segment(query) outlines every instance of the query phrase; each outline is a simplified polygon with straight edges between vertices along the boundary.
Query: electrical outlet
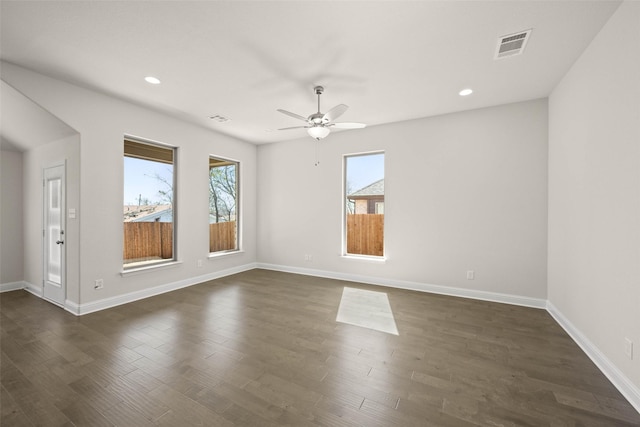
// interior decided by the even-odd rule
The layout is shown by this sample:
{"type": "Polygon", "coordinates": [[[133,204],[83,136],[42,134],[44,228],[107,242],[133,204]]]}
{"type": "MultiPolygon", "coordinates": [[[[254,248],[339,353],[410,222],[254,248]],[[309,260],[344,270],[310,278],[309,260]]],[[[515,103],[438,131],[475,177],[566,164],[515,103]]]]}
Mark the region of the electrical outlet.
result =
{"type": "Polygon", "coordinates": [[[202,268],[203,266],[203,261],[202,259],[198,259],[197,262],[197,268],[202,268]]]}
{"type": "Polygon", "coordinates": [[[625,338],[625,353],[629,359],[633,359],[633,340],[632,342],[629,338],[625,338]]]}
{"type": "Polygon", "coordinates": [[[467,280],[474,280],[475,274],[473,270],[468,270],[466,276],[467,280]]]}
{"type": "Polygon", "coordinates": [[[304,258],[306,262],[311,262],[312,260],[313,259],[311,254],[305,254],[304,258]]]}
{"type": "Polygon", "coordinates": [[[103,289],[104,285],[104,280],[102,279],[96,279],[95,282],[94,286],[94,290],[96,290],[103,289]]]}

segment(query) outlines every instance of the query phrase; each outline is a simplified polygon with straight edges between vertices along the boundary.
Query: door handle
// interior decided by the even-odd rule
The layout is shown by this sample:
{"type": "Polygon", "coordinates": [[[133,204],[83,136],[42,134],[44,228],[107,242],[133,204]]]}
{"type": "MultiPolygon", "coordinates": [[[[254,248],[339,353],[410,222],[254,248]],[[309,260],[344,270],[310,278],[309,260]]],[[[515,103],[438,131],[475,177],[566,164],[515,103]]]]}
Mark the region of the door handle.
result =
{"type": "Polygon", "coordinates": [[[56,244],[60,245],[58,244],[64,244],[64,241],[60,240],[57,240],[56,243],[56,244]]]}

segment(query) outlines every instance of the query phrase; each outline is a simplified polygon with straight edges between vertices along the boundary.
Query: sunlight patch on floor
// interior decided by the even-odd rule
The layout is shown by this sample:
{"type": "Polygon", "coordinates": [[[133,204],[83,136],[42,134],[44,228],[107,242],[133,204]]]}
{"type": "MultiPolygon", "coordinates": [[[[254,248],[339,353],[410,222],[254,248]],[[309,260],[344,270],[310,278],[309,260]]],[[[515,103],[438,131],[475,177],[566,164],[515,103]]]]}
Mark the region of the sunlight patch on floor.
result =
{"type": "Polygon", "coordinates": [[[399,335],[390,305],[387,294],[382,292],[371,291],[347,287],[344,287],[343,292],[338,311],[336,321],[339,322],[362,327],[396,335],[399,335]]]}

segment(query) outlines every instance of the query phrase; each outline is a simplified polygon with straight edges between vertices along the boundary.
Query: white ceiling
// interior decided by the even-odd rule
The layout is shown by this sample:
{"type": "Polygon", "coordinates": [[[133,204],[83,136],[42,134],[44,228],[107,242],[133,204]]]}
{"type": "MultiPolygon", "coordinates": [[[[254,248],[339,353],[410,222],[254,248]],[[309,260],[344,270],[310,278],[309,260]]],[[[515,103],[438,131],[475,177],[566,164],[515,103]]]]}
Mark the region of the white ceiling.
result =
{"type": "Polygon", "coordinates": [[[169,2],[137,1],[1,1],[1,59],[64,80],[151,107],[253,143],[265,143],[306,136],[303,130],[273,131],[302,123],[275,110],[281,108],[306,116],[316,111],[313,85],[323,84],[322,112],[342,102],[351,107],[338,121],[355,121],[375,125],[549,96],[548,95],[619,5],[619,1],[476,1],[175,1],[169,2]],[[497,61],[493,59],[498,37],[531,28],[533,32],[524,54],[497,61]],[[154,87],[142,79],[149,74],[160,78],[163,84],[154,87]],[[218,114],[232,119],[226,123],[215,123],[207,117],[218,114]],[[465,87],[474,88],[474,94],[464,98],[457,95],[465,87]]]}

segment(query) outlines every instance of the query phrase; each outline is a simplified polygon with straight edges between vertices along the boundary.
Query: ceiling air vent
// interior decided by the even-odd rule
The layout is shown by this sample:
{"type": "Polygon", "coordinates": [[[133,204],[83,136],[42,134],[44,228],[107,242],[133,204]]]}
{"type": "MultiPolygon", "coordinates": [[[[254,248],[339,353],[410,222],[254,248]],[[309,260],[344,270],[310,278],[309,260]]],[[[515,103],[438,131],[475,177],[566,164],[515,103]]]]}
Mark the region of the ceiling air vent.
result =
{"type": "Polygon", "coordinates": [[[226,117],[219,115],[212,115],[214,116],[209,116],[210,119],[218,123],[225,123],[229,121],[230,121],[230,119],[226,117]]]}
{"type": "Polygon", "coordinates": [[[498,44],[496,50],[495,59],[499,59],[511,56],[518,55],[522,53],[526,45],[532,30],[531,29],[521,32],[500,37],[498,40],[498,44]]]}

